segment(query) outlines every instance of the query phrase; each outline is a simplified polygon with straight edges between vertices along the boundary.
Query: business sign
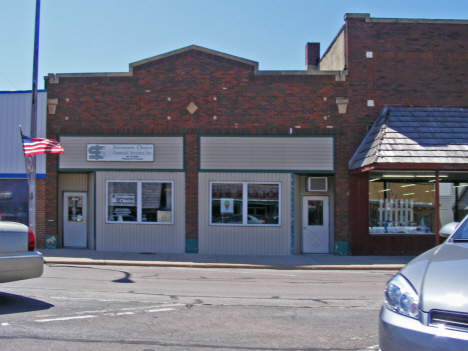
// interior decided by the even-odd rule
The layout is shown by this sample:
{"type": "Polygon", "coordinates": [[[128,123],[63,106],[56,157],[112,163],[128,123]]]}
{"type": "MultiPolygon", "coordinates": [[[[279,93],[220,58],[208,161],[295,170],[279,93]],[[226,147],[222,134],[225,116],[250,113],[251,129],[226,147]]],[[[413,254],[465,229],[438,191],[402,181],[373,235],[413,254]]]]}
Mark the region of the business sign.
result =
{"type": "Polygon", "coordinates": [[[135,194],[122,194],[112,193],[111,196],[110,200],[110,204],[113,206],[135,206],[136,203],[135,198],[135,194]]]}
{"type": "Polygon", "coordinates": [[[154,161],[154,144],[87,144],[87,161],[103,161],[126,162],[150,162],[154,161]]]}
{"type": "Polygon", "coordinates": [[[220,199],[221,211],[219,211],[223,214],[227,213],[230,214],[234,213],[234,199],[230,198],[222,198],[220,199]]]}

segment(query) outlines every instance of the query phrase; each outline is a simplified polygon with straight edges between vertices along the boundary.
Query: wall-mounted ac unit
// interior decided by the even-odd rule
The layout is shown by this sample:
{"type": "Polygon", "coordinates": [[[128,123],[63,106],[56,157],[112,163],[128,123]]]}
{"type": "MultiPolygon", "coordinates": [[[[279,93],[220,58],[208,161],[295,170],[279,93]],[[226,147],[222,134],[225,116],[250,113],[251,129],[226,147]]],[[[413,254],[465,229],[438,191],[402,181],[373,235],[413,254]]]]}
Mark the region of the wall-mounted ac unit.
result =
{"type": "Polygon", "coordinates": [[[308,177],[307,184],[307,191],[317,191],[326,192],[328,189],[327,178],[325,177],[308,177]]]}

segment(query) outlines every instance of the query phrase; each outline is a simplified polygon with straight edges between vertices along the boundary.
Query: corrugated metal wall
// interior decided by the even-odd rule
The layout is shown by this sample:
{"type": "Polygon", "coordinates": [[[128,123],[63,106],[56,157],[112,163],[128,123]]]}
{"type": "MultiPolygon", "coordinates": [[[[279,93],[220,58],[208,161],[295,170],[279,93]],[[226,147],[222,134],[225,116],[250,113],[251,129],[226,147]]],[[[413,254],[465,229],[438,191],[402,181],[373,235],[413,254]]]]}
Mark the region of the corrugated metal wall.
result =
{"type": "Polygon", "coordinates": [[[292,175],[289,173],[215,173],[208,172],[199,174],[199,253],[209,253],[270,255],[277,254],[291,254],[291,179],[292,175]],[[281,226],[276,227],[274,226],[256,227],[246,226],[231,226],[209,225],[210,207],[210,181],[228,181],[277,182],[281,182],[281,226]]]}
{"type": "Polygon", "coordinates": [[[334,137],[291,137],[287,136],[281,137],[207,137],[200,137],[200,169],[205,170],[267,170],[290,171],[334,171],[334,137]]]}
{"type": "Polygon", "coordinates": [[[171,253],[181,253],[185,252],[185,174],[182,172],[135,172],[114,171],[110,172],[96,172],[96,250],[101,251],[121,251],[138,252],[171,253]],[[140,224],[106,223],[106,180],[143,180],[174,181],[174,224],[140,224]]]}
{"type": "Polygon", "coordinates": [[[59,141],[66,151],[64,154],[59,157],[59,170],[80,169],[80,170],[93,169],[126,169],[131,168],[136,170],[141,169],[174,170],[184,169],[183,150],[184,142],[183,137],[140,137],[142,136],[126,137],[86,136],[85,137],[73,136],[62,136],[59,141]],[[87,144],[154,144],[154,162],[93,162],[87,161],[87,144]]]}
{"type": "MultiPolygon", "coordinates": [[[[0,175],[4,177],[10,174],[25,174],[25,164],[19,125],[22,125],[23,134],[31,137],[31,116],[32,96],[32,92],[0,92],[0,119],[1,123],[0,134],[0,175]]],[[[47,91],[39,91],[37,98],[37,137],[46,138],[46,113],[47,91]]],[[[45,175],[45,165],[46,155],[36,155],[36,162],[37,165],[36,170],[37,175],[45,175]]]]}

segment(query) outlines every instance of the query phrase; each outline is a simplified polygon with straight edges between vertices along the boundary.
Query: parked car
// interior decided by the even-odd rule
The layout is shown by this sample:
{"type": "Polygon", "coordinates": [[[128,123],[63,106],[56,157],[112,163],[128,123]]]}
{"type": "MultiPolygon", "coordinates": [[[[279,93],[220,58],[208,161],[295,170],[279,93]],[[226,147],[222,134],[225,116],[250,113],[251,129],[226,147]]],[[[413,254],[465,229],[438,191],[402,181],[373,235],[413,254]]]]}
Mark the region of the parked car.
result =
{"type": "Polygon", "coordinates": [[[18,221],[18,217],[16,215],[10,214],[0,214],[0,221],[5,221],[16,222],[18,221]]]}
{"type": "Polygon", "coordinates": [[[35,235],[29,227],[20,223],[2,221],[0,224],[0,283],[4,283],[14,281],[39,277],[42,275],[44,262],[41,254],[35,250],[35,235]]]}
{"type": "MultiPolygon", "coordinates": [[[[247,224],[278,224],[278,220],[274,220],[270,218],[264,216],[256,215],[248,215],[247,220],[247,224]]],[[[224,223],[235,224],[242,224],[242,215],[234,215],[223,221],[224,223]]]]}
{"type": "Polygon", "coordinates": [[[373,226],[369,227],[369,232],[373,234],[388,234],[386,233],[393,234],[422,234],[431,233],[430,228],[424,225],[411,225],[407,226],[403,225],[398,225],[391,221],[385,221],[382,226],[373,226]]]}
{"type": "Polygon", "coordinates": [[[129,215],[112,215],[108,217],[108,221],[125,222],[129,221],[133,222],[138,220],[137,219],[135,216],[129,215]]]}
{"type": "Polygon", "coordinates": [[[385,301],[380,313],[379,328],[379,343],[381,351],[403,351],[468,350],[468,216],[460,223],[451,223],[443,227],[440,231],[441,236],[448,236],[447,240],[442,244],[426,252],[412,260],[395,276],[388,282],[385,291],[385,301]]]}

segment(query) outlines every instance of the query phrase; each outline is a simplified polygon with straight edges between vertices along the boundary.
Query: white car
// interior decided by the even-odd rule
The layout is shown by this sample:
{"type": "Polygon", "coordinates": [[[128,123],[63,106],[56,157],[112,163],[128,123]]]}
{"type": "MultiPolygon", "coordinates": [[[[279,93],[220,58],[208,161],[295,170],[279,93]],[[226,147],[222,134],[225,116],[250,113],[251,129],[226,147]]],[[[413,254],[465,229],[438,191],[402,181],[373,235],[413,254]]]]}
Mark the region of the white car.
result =
{"type": "Polygon", "coordinates": [[[468,282],[466,278],[468,274],[468,216],[459,224],[455,222],[446,225],[438,232],[442,236],[448,238],[444,243],[422,254],[411,261],[388,282],[385,289],[385,300],[381,310],[379,324],[379,345],[381,351],[468,351],[468,282]]]}
{"type": "Polygon", "coordinates": [[[369,232],[372,234],[424,234],[431,233],[430,228],[424,225],[414,225],[410,226],[400,225],[395,225],[395,223],[390,221],[385,221],[383,226],[369,227],[369,232]]]}
{"type": "Polygon", "coordinates": [[[42,275],[44,262],[42,255],[35,250],[35,235],[29,227],[23,224],[14,222],[0,222],[0,283],[4,283],[9,282],[39,277],[42,275]]]}

